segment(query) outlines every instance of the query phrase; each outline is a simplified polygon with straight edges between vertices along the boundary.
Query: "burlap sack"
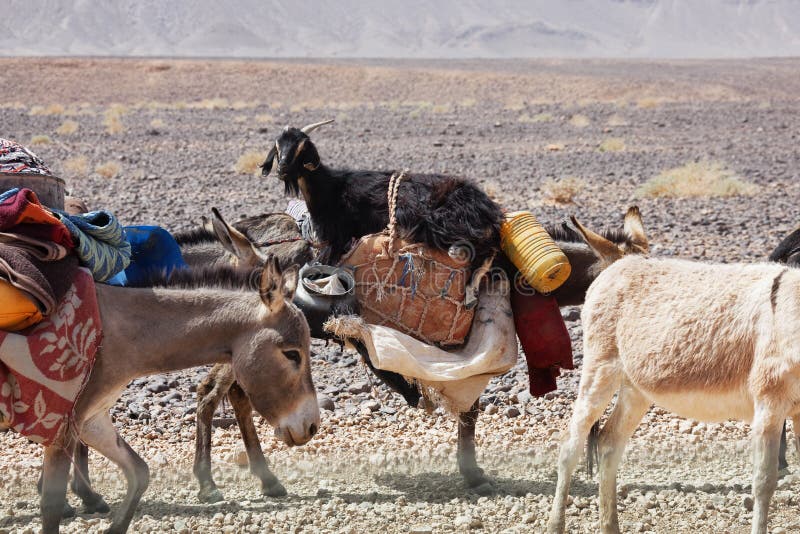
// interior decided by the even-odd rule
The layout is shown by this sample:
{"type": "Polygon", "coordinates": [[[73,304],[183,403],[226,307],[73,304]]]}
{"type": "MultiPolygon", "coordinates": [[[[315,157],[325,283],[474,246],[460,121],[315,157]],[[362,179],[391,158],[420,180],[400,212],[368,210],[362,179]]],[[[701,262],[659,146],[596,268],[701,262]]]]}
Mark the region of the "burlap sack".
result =
{"type": "Polygon", "coordinates": [[[352,269],[355,280],[355,294],[360,306],[362,316],[367,323],[385,326],[396,329],[425,342],[442,346],[451,346],[463,344],[472,324],[474,309],[465,307],[465,297],[471,274],[468,262],[455,260],[444,251],[433,249],[417,243],[409,243],[398,238],[392,239],[385,233],[364,236],[341,261],[341,266],[352,269]]]}

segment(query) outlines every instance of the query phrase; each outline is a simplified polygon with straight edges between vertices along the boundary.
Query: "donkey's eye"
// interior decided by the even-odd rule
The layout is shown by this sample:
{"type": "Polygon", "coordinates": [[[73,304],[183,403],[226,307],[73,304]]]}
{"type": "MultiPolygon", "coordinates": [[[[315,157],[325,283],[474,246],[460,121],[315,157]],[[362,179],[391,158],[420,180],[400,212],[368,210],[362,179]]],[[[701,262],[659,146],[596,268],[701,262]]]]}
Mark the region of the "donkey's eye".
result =
{"type": "Polygon", "coordinates": [[[293,350],[289,350],[287,351],[283,351],[283,352],[287,359],[291,360],[293,362],[298,365],[301,363],[301,355],[299,351],[293,350]]]}

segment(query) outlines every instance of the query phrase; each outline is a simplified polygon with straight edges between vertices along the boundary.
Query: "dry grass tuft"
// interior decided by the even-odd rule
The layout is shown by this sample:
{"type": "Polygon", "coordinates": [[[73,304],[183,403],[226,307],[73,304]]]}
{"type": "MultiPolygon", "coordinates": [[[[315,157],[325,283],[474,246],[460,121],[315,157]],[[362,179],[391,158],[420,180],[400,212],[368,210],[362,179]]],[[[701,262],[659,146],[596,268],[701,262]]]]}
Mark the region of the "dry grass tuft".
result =
{"type": "Polygon", "coordinates": [[[568,122],[571,126],[579,128],[583,128],[589,126],[591,121],[586,115],[576,114],[571,117],[568,122]]]}
{"type": "Polygon", "coordinates": [[[652,109],[658,107],[662,103],[661,99],[653,97],[648,97],[637,100],[637,107],[641,109],[652,109]]]}
{"type": "Polygon", "coordinates": [[[607,120],[607,125],[611,127],[616,127],[627,126],[628,124],[624,117],[618,114],[614,114],[607,120]]]}
{"type": "Polygon", "coordinates": [[[545,149],[549,151],[561,151],[565,149],[566,147],[564,143],[550,143],[545,146],[545,149]]]}
{"type": "Polygon", "coordinates": [[[265,124],[273,122],[274,118],[272,115],[264,113],[265,114],[259,114],[255,116],[255,119],[258,123],[265,124]]]}
{"type": "Polygon", "coordinates": [[[84,177],[88,175],[89,165],[87,157],[81,155],[66,159],[62,165],[64,170],[69,176],[76,177],[84,177]]]}
{"type": "Polygon", "coordinates": [[[573,177],[567,177],[559,180],[548,179],[541,185],[540,190],[545,201],[557,204],[571,204],[575,202],[575,197],[585,186],[585,182],[579,178],[573,177]]]}
{"type": "Polygon", "coordinates": [[[609,138],[604,140],[600,143],[598,147],[599,151],[604,152],[617,152],[625,150],[626,146],[622,138],[609,138]]]}
{"type": "Polygon", "coordinates": [[[122,169],[120,164],[114,161],[108,161],[95,167],[95,173],[105,178],[110,179],[118,176],[122,169]]]}
{"type": "Polygon", "coordinates": [[[34,106],[30,109],[29,114],[32,115],[62,115],[65,111],[65,107],[60,104],[51,104],[46,107],[42,106],[34,106]]]}
{"type": "Polygon", "coordinates": [[[234,167],[234,171],[238,174],[251,175],[257,175],[260,171],[260,166],[263,162],[265,158],[265,154],[261,151],[257,150],[249,150],[240,156],[234,167]]]}
{"type": "Polygon", "coordinates": [[[150,121],[150,126],[151,128],[160,129],[165,128],[166,124],[162,119],[158,118],[155,118],[150,121]]]}
{"type": "Polygon", "coordinates": [[[33,145],[44,145],[51,144],[52,140],[49,136],[45,135],[35,135],[31,137],[30,144],[33,145]]]}
{"type": "Polygon", "coordinates": [[[103,123],[106,128],[107,133],[113,135],[124,132],[125,128],[120,117],[128,113],[128,108],[121,104],[112,104],[104,113],[104,118],[103,123]]]}
{"type": "Polygon", "coordinates": [[[540,113],[532,116],[526,113],[518,117],[518,122],[525,123],[541,123],[548,122],[552,121],[554,117],[549,113],[540,113]]]}
{"type": "Polygon", "coordinates": [[[56,133],[60,135],[71,135],[77,132],[79,128],[79,123],[73,120],[66,120],[56,129],[56,133]]]}
{"type": "Polygon", "coordinates": [[[698,162],[693,162],[665,171],[649,180],[640,187],[637,192],[638,196],[651,198],[716,197],[747,196],[757,194],[758,188],[755,184],[744,181],[720,162],[703,160],[698,162]]]}

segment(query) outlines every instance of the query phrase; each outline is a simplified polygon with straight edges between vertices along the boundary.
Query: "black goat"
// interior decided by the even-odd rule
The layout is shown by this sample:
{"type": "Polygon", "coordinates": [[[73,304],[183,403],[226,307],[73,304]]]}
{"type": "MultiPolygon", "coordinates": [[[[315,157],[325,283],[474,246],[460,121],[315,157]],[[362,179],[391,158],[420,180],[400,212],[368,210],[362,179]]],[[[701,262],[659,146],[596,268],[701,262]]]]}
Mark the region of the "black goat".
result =
{"type": "MultiPolygon", "coordinates": [[[[329,262],[334,263],[347,251],[353,239],[382,231],[390,221],[387,194],[392,171],[361,171],[332,169],[323,164],[317,151],[308,134],[320,126],[333,121],[324,121],[300,129],[287,127],[276,140],[262,166],[264,177],[274,170],[285,185],[286,193],[296,195],[302,193],[320,239],[330,247],[329,262]]],[[[500,247],[499,229],[503,216],[500,208],[480,189],[467,179],[437,174],[406,174],[399,187],[396,213],[399,236],[413,242],[420,242],[439,249],[447,250],[454,245],[466,246],[473,251],[473,266],[479,265],[500,247]]]]}

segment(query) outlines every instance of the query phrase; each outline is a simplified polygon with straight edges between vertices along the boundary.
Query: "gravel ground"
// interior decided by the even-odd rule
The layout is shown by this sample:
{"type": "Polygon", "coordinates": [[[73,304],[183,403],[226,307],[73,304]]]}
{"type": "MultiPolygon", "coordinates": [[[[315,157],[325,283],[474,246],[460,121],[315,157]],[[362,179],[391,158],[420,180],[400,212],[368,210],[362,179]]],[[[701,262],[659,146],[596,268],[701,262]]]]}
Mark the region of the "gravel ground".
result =
{"type": "MultiPolygon", "coordinates": [[[[334,165],[463,173],[479,181],[509,209],[528,208],[548,222],[576,213],[589,227],[617,226],[627,205],[639,203],[655,254],[723,261],[759,261],[799,221],[800,61],[702,62],[392,62],[244,62],[52,60],[0,60],[0,73],[25,67],[37,80],[0,75],[0,135],[27,143],[36,135],[49,135],[50,143],[30,146],[68,180],[68,189],[132,224],[157,222],[172,229],[190,228],[215,205],[229,218],[281,210],[286,202],[277,180],[235,173],[234,162],[249,149],[262,152],[282,127],[335,117],[338,122],[314,135],[323,160],[334,165]],[[760,190],[749,198],[657,200],[637,199],[636,190],[647,179],[669,168],[702,158],[721,161],[760,190]],[[546,180],[581,179],[572,205],[549,202],[541,190],[546,180]],[[104,120],[112,102],[120,103],[122,132],[108,134],[104,120]],[[119,164],[119,174],[106,179],[92,169],[109,161],[119,164]],[[610,138],[623,140],[624,151],[601,152],[598,145],[610,138]],[[55,131],[68,119],[78,122],[78,131],[70,135],[55,131]],[[74,159],[86,157],[86,171],[74,159]]],[[[315,341],[314,379],[325,407],[320,434],[303,448],[289,449],[275,440],[267,423],[259,422],[262,444],[290,496],[280,499],[262,498],[257,482],[242,466],[242,451],[230,408],[222,407],[215,421],[213,457],[216,478],[228,501],[212,505],[198,503],[192,473],[195,385],[203,369],[137,380],[113,409],[118,428],[150,465],[153,479],[130,530],[138,532],[349,532],[542,531],[554,489],[557,443],[571,411],[582,358],[578,308],[563,309],[572,336],[578,370],[561,377],[559,392],[531,400],[523,363],[493,381],[481,400],[484,412],[478,424],[479,460],[498,484],[494,496],[478,496],[467,491],[455,468],[456,425],[447,414],[408,409],[384,387],[373,383],[354,355],[315,341]]],[[[653,408],[634,435],[619,474],[621,522],[626,532],[748,532],[751,517],[749,441],[745,424],[694,424],[653,408]]],[[[0,433],[0,532],[27,532],[39,529],[36,483],[41,450],[10,433],[0,433]]],[[[596,482],[579,473],[574,481],[568,518],[569,532],[595,532],[597,519],[596,482]]],[[[800,476],[789,474],[783,478],[773,503],[772,532],[800,531],[797,494],[800,476]]],[[[90,463],[97,488],[114,507],[125,491],[118,471],[94,453],[90,463]]],[[[64,532],[95,532],[108,525],[106,517],[80,516],[62,523],[64,532]]],[[[800,463],[793,449],[789,461],[795,473],[800,463]]]]}

